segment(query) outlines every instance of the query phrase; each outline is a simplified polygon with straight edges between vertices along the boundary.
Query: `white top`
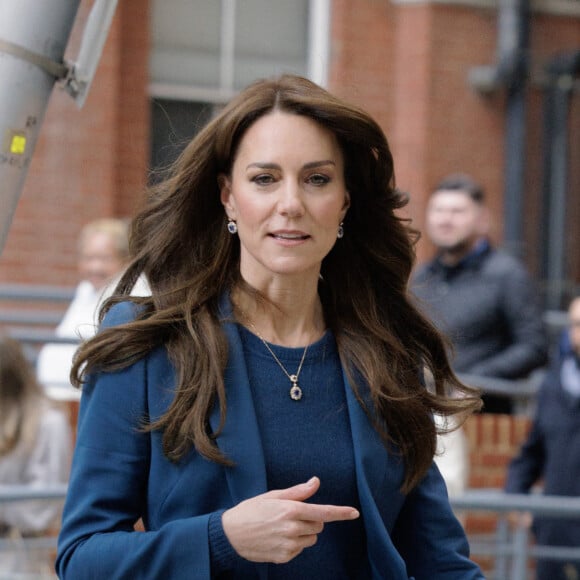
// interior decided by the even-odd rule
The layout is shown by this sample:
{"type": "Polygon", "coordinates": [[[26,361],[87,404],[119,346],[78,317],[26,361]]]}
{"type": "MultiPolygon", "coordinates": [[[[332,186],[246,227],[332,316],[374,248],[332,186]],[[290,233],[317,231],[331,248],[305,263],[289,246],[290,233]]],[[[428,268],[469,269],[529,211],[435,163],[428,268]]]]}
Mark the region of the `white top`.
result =
{"type": "MultiPolygon", "coordinates": [[[[64,338],[77,339],[74,343],[68,344],[48,343],[41,348],[36,363],[37,378],[44,387],[51,398],[62,400],[78,400],[80,396],[80,390],[73,387],[70,383],[69,377],[74,355],[78,347],[78,341],[90,339],[96,333],[98,326],[98,315],[101,305],[113,292],[120,278],[116,278],[105,287],[97,290],[87,281],[83,281],[78,285],[74,297],[67,310],[61,322],[55,330],[56,336],[64,338]]],[[[149,286],[144,277],[139,277],[131,293],[134,296],[146,296],[150,294],[149,286]]]]}
{"type": "MultiPolygon", "coordinates": [[[[452,497],[457,496],[464,492],[468,486],[469,470],[469,444],[465,433],[461,427],[448,433],[437,435],[437,448],[434,460],[437,465],[446,484],[449,496],[452,497]]],[[[445,419],[435,414],[435,422],[438,427],[445,426],[445,419]]]]}

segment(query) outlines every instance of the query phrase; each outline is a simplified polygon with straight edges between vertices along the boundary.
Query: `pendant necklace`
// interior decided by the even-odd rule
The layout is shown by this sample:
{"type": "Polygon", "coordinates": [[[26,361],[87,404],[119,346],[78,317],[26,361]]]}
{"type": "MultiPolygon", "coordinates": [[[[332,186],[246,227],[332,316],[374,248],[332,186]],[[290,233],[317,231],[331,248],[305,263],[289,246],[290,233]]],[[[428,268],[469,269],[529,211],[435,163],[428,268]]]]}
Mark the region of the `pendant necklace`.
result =
{"type": "Polygon", "coordinates": [[[289,390],[290,398],[295,401],[301,400],[303,396],[303,392],[298,383],[299,376],[303,366],[308,349],[308,344],[305,348],[303,353],[297,370],[295,374],[290,374],[283,365],[264,338],[260,334],[254,326],[254,325],[248,322],[248,324],[253,331],[258,337],[267,349],[278,365],[291,382],[291,386],[289,390]]]}

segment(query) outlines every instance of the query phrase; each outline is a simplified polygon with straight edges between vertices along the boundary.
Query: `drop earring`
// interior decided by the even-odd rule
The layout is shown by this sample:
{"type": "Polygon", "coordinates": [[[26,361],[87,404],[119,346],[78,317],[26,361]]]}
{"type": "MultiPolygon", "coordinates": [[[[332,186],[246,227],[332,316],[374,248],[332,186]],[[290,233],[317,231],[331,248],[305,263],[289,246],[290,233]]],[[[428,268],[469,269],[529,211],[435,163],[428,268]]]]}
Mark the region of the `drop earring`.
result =
{"type": "Polygon", "coordinates": [[[344,234],[343,222],[341,222],[338,227],[337,234],[337,238],[339,239],[343,238],[344,234]]]}
{"type": "Polygon", "coordinates": [[[227,229],[229,233],[233,235],[237,233],[238,230],[236,222],[234,220],[230,219],[227,224],[227,229]]]}

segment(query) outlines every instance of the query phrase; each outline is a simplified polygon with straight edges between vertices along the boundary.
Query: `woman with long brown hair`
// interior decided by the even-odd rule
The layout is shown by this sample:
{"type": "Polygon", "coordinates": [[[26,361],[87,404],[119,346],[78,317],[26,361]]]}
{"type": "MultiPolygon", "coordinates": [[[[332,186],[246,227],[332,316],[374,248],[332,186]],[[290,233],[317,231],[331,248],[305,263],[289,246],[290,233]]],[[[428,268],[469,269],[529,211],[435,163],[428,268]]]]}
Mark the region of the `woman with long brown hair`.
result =
{"type": "Polygon", "coordinates": [[[432,415],[464,415],[480,407],[479,396],[458,381],[449,367],[444,341],[431,324],[417,312],[406,294],[417,235],[396,212],[406,200],[394,187],[393,160],[384,134],[372,117],[303,78],[291,75],[256,82],[237,96],[185,149],[169,177],[152,191],[147,207],[133,220],[131,240],[132,260],[112,299],[104,306],[101,332],[81,347],[72,374],[83,390],[76,452],[60,538],[57,567],[62,577],[155,578],[388,578],[481,579],[479,568],[469,560],[466,539],[449,506],[443,481],[433,463],[437,435],[432,415]],[[144,274],[151,287],[151,298],[130,297],[131,287],[144,274]],[[424,387],[423,368],[433,377],[434,393],[424,387]],[[142,518],[146,533],[132,532],[137,519],[142,518]]]}

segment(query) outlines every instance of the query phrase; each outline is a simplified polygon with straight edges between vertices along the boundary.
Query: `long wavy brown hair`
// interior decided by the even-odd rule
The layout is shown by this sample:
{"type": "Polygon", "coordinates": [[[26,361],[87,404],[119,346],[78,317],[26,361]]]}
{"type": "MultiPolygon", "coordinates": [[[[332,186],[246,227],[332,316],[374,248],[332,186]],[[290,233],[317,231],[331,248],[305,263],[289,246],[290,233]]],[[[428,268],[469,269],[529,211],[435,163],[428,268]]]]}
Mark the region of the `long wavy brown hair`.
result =
{"type": "Polygon", "coordinates": [[[117,294],[103,307],[101,318],[114,303],[126,299],[141,303],[135,321],[103,331],[80,348],[71,376],[78,386],[92,370],[113,371],[132,364],[159,345],[164,345],[176,369],[175,398],[165,414],[146,428],[163,432],[164,453],[172,460],[179,460],[192,446],[210,460],[229,463],[217,447],[207,419],[214,405],[219,405],[223,425],[228,411],[223,378],[229,349],[219,321],[219,300],[234,289],[248,291],[239,274],[239,238],[228,233],[218,185],[218,174],[230,174],[240,141],[250,126],[261,117],[275,111],[305,116],[331,131],[338,139],[345,161],[345,180],[352,202],[344,222],[345,236],[322,261],[320,293],[326,323],[335,335],[342,363],[362,405],[364,384],[369,386],[372,404],[365,406],[387,446],[402,455],[407,469],[402,489],[408,492],[428,470],[435,452],[436,434],[432,413],[444,415],[466,414],[480,407],[479,395],[458,380],[449,366],[446,341],[410,301],[407,288],[415,257],[414,246],[419,235],[396,212],[406,204],[406,197],[395,188],[392,156],[383,130],[365,111],[343,101],[308,80],[296,75],[257,81],[238,95],[190,142],[164,181],[152,188],[147,206],[134,218],[131,234],[132,261],[117,288],[117,294]],[[146,274],[153,297],[139,299],[128,296],[140,274],[146,274]],[[425,388],[423,368],[432,379],[433,389],[425,388]]]}

